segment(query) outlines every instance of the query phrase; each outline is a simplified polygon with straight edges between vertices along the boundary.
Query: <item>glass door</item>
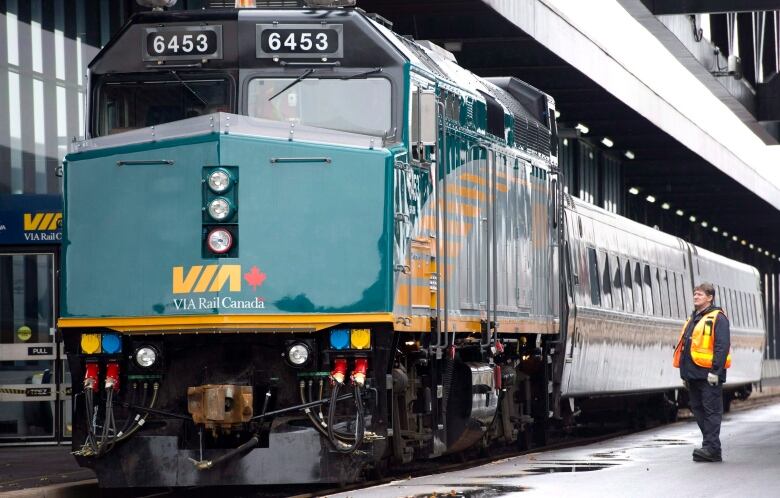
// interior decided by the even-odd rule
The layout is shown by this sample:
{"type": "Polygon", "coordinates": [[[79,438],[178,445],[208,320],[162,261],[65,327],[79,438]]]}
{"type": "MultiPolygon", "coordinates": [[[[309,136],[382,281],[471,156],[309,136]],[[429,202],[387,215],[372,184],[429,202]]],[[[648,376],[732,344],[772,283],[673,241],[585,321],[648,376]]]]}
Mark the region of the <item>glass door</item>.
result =
{"type": "Polygon", "coordinates": [[[62,438],[62,409],[60,401],[63,397],[58,388],[64,371],[55,334],[56,252],[9,252],[0,252],[0,443],[39,442],[50,442],[62,438]]]}

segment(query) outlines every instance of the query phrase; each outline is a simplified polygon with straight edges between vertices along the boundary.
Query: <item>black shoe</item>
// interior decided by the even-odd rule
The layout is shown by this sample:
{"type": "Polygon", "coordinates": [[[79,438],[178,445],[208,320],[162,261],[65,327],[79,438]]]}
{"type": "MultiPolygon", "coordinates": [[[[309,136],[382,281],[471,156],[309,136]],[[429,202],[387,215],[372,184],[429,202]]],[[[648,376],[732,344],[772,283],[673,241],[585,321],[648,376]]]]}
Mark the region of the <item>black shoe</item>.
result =
{"type": "Polygon", "coordinates": [[[705,448],[698,448],[693,451],[693,461],[700,462],[722,462],[722,457],[720,453],[716,453],[705,448]]]}

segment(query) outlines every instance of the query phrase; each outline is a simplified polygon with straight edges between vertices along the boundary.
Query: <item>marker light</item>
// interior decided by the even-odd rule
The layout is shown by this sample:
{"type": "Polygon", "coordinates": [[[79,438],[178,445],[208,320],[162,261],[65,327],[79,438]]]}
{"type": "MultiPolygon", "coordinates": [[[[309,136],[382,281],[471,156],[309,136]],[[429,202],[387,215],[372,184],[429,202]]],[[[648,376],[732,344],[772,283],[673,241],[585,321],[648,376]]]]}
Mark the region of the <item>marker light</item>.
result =
{"type": "Polygon", "coordinates": [[[208,179],[208,185],[211,190],[216,193],[224,193],[230,188],[231,184],[231,179],[230,175],[227,170],[221,169],[217,169],[209,174],[208,179]]]}
{"type": "Polygon", "coordinates": [[[143,368],[148,368],[154,365],[157,360],[158,356],[156,349],[150,346],[142,346],[135,351],[134,358],[137,365],[143,368]]]}
{"type": "Polygon", "coordinates": [[[211,251],[218,254],[223,254],[228,252],[232,248],[233,242],[233,238],[231,234],[227,229],[217,228],[208,233],[207,240],[208,247],[211,251]]]}
{"type": "Polygon", "coordinates": [[[310,356],[310,352],[308,347],[303,343],[294,343],[288,348],[287,353],[287,359],[291,365],[296,366],[301,366],[305,365],[308,361],[310,356]]]}
{"type": "Polygon", "coordinates": [[[89,354],[95,354],[101,352],[101,338],[100,334],[82,334],[81,339],[81,347],[82,353],[89,354]]]}
{"type": "Polygon", "coordinates": [[[107,334],[102,334],[102,341],[101,343],[103,352],[107,354],[113,354],[121,352],[121,337],[117,334],[107,334]]]}
{"type": "Polygon", "coordinates": [[[350,337],[350,344],[352,349],[368,349],[371,347],[370,330],[368,329],[352,329],[350,337]]]}
{"type": "Polygon", "coordinates": [[[232,214],[232,207],[229,201],[223,197],[217,197],[210,202],[208,206],[208,212],[211,217],[212,218],[217,221],[222,221],[228,219],[232,214]]]}
{"type": "Polygon", "coordinates": [[[331,331],[330,336],[330,344],[332,349],[340,350],[348,348],[350,340],[350,334],[348,330],[344,329],[337,329],[331,331]]]}

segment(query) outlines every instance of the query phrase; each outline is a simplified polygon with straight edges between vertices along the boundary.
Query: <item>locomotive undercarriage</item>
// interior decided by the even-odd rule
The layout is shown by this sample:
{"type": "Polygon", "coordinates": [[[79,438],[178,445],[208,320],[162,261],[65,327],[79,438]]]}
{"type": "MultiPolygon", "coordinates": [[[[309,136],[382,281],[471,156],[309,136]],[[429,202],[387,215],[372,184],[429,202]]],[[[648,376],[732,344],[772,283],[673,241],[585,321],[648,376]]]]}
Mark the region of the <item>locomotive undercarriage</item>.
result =
{"type": "Polygon", "coordinates": [[[349,482],[363,479],[371,470],[501,444],[531,445],[534,422],[546,417],[549,403],[542,350],[535,345],[534,337],[506,339],[497,351],[480,345],[479,338],[459,337],[453,346],[432,349],[425,343],[430,334],[398,334],[374,328],[370,351],[333,351],[326,347],[327,332],[284,334],[211,333],[164,335],[124,335],[122,352],[135,351],[142,345],[153,344],[160,354],[158,368],[141,372],[128,353],[105,357],[78,354],[77,339],[68,339],[71,367],[75,381],[74,450],[82,466],[94,468],[103,487],[132,487],[349,482]],[[284,356],[292,341],[310,344],[313,359],[304,368],[293,368],[284,356]],[[346,374],[334,411],[329,410],[333,397],[338,360],[346,360],[346,374]],[[363,386],[357,386],[355,374],[359,359],[368,361],[368,375],[363,386]],[[119,370],[117,390],[107,377],[113,363],[119,370]],[[97,391],[89,381],[90,365],[97,365],[97,391]]]}

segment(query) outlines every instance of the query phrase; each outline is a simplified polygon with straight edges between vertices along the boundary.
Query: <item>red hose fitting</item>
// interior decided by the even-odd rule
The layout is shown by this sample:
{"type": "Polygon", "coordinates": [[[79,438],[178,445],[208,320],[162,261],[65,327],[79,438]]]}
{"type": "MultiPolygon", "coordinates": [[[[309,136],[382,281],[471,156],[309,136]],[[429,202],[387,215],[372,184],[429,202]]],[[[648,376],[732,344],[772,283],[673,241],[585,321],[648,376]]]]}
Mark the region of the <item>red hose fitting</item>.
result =
{"type": "Polygon", "coordinates": [[[352,373],[351,378],[352,382],[357,385],[364,386],[367,374],[368,364],[368,359],[364,358],[359,358],[355,360],[355,366],[352,373]]]}
{"type": "Polygon", "coordinates": [[[109,362],[106,368],[105,389],[112,389],[115,391],[119,391],[119,364],[116,362],[109,362]]]}
{"type": "Polygon", "coordinates": [[[343,358],[339,358],[334,360],[334,365],[333,369],[330,374],[330,377],[332,381],[339,384],[343,384],[347,371],[347,360],[343,358]]]}
{"type": "Polygon", "coordinates": [[[85,365],[84,387],[93,389],[91,391],[97,392],[99,388],[98,383],[99,368],[98,364],[94,362],[90,362],[85,365]]]}
{"type": "Polygon", "coordinates": [[[494,379],[495,389],[497,390],[501,390],[502,388],[502,371],[501,366],[497,365],[494,368],[494,379]]]}

